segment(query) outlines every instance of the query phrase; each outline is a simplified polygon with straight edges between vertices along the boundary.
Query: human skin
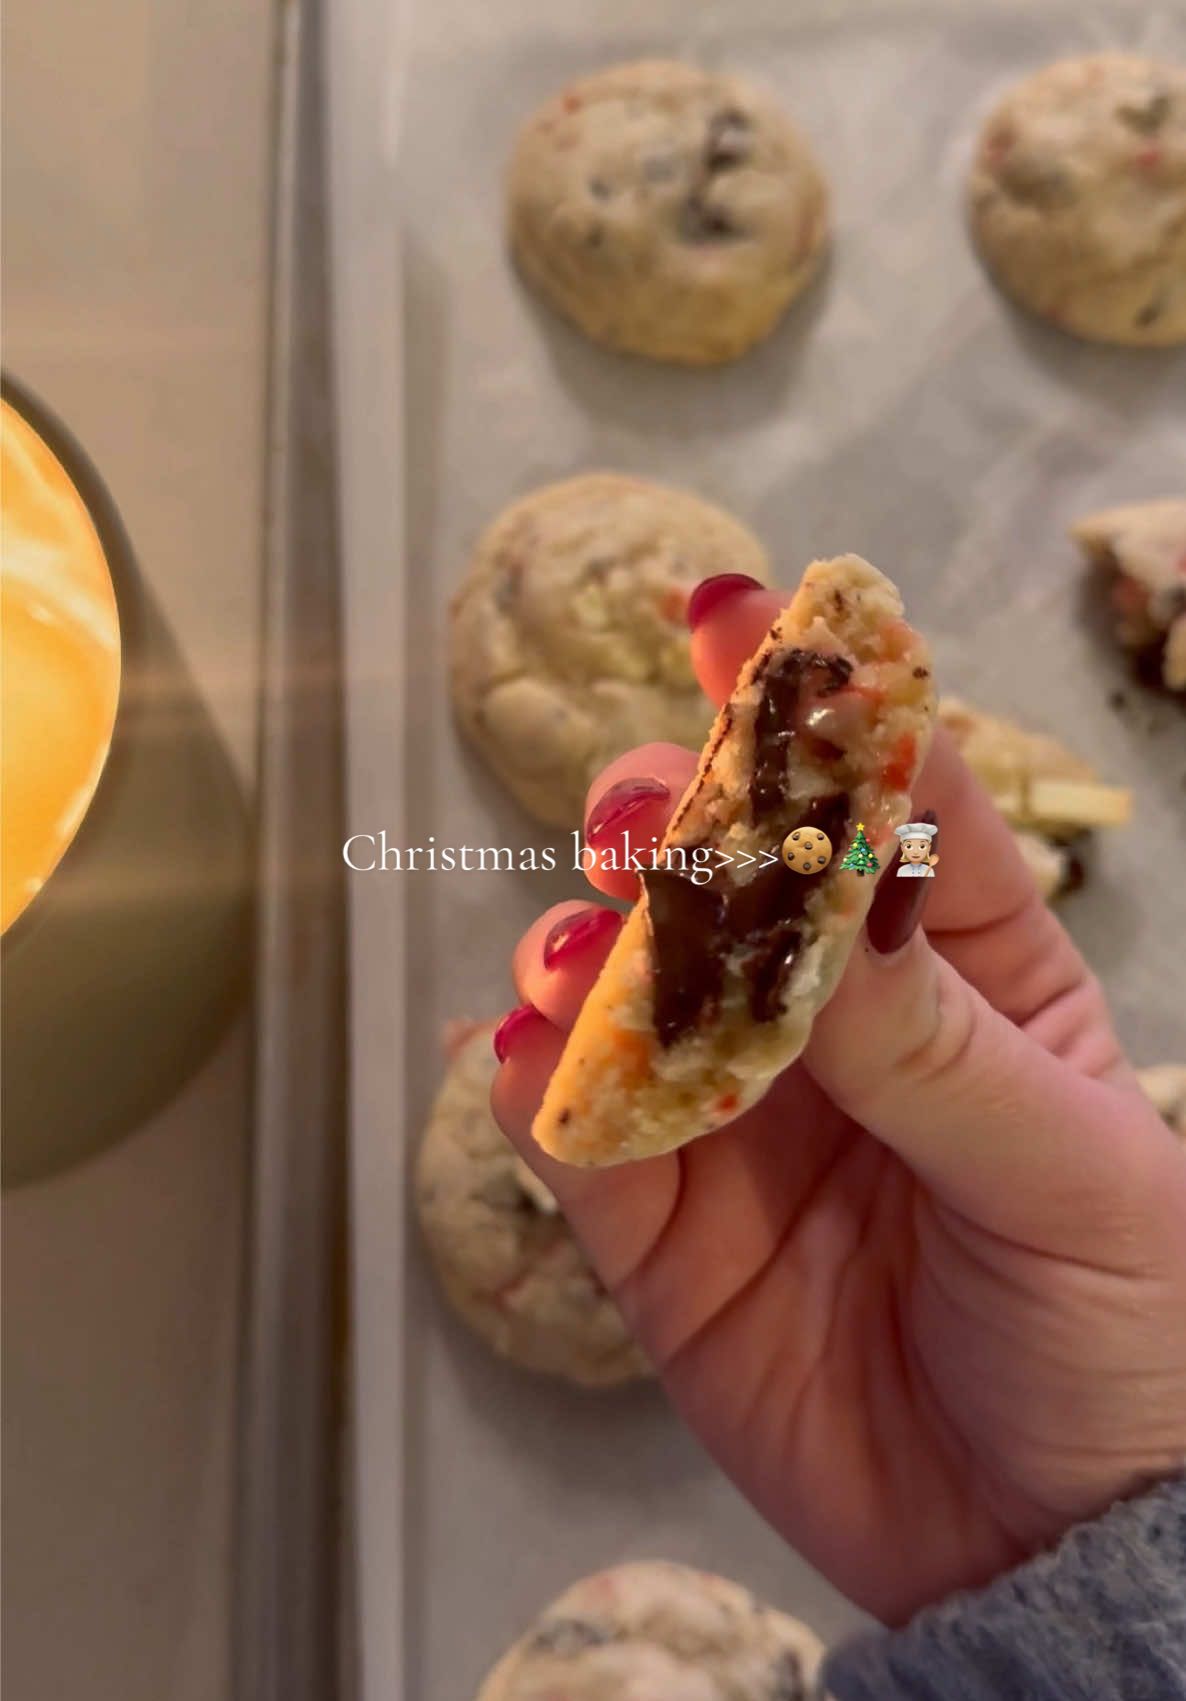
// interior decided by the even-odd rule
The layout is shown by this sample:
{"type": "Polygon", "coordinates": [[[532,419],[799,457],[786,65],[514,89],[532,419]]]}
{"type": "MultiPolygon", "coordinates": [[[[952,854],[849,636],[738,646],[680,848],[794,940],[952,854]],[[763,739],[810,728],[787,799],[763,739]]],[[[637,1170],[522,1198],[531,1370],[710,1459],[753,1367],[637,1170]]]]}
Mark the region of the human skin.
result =
{"type": "MultiPolygon", "coordinates": [[[[1033,886],[1007,828],[942,732],[915,789],[914,807],[934,810],[945,846],[941,877],[897,887],[925,904],[925,928],[885,955],[862,939],[803,1056],[756,1107],[725,1129],[657,1158],[596,1172],[550,1161],[530,1140],[530,1123],[572,1023],[616,931],[573,927],[579,900],[541,915],[514,952],[514,980],[525,1009],[504,1026],[493,1104],[505,1132],[552,1191],[660,1372],[674,1406],[734,1481],[784,1537],[852,1599],[891,1625],[957,1588],[979,1586],[1110,1504],[1186,1466],[1186,1152],[1141,1095],[1115,1036],[1100,987],[1033,886]],[[572,950],[544,950],[549,936],[587,941],[572,950]]],[[[719,703],[775,615],[777,598],[742,586],[714,602],[693,635],[693,654],[704,689],[719,703]]],[[[632,842],[661,831],[694,769],[694,756],[673,746],[647,746],[616,761],[589,792],[592,812],[609,787],[640,776],[656,783],[628,815],[632,842]]],[[[636,876],[592,872],[601,893],[634,898],[636,876]]]]}

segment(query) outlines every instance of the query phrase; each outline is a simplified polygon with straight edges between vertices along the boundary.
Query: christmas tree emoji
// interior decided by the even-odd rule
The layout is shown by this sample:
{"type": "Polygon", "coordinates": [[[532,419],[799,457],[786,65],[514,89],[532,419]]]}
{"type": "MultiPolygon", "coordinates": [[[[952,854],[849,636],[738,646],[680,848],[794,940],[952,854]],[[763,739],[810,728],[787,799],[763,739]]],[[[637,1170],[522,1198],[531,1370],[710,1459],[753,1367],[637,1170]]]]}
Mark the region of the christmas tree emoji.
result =
{"type": "Polygon", "coordinates": [[[841,870],[852,870],[862,877],[867,873],[876,873],[881,866],[868,840],[862,823],[858,823],[854,840],[841,864],[841,870]]]}

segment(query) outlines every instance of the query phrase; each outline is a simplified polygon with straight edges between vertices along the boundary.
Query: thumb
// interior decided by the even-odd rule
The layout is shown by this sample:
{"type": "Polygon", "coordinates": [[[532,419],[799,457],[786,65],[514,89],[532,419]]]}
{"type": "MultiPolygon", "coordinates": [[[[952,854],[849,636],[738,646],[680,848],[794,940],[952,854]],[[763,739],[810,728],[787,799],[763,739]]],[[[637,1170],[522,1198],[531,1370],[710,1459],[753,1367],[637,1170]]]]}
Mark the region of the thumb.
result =
{"type": "MultiPolygon", "coordinates": [[[[994,1008],[919,932],[883,956],[866,937],[853,953],[840,986],[816,1021],[803,1062],[836,1105],[895,1152],[942,1202],[992,1233],[1059,1254],[1084,1256],[1084,1240],[1131,1218],[1144,1207],[1162,1146],[1156,1119],[1133,1086],[1094,1077],[1056,1055],[994,1008]]],[[[1088,1031],[1096,1009],[1094,983],[1084,966],[1080,985],[1061,991],[1068,1031],[1074,1032],[1078,1004],[1088,1031]]],[[[1115,1052],[1105,1023],[1097,1053],[1101,1066],[1112,1062],[1115,1052]]],[[[1097,1239],[1090,1253],[1104,1251],[1097,1239]]]]}

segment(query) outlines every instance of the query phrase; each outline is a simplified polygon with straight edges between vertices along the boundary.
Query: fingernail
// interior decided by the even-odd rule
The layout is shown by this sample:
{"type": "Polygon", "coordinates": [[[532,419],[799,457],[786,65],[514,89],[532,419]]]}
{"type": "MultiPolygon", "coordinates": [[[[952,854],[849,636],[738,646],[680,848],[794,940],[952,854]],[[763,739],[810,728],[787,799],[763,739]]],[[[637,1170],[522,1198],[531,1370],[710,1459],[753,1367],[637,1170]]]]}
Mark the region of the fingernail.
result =
{"type": "Polygon", "coordinates": [[[621,917],[613,910],[600,906],[588,906],[555,922],[544,939],[542,953],[544,968],[550,970],[559,966],[594,942],[616,932],[621,924],[621,917]]]}
{"type": "Polygon", "coordinates": [[[686,618],[689,629],[695,631],[720,604],[745,591],[763,588],[758,581],[747,575],[736,573],[727,573],[711,577],[698,584],[692,592],[687,603],[686,618]]]}
{"type": "Polygon", "coordinates": [[[648,804],[666,801],[670,796],[670,787],[655,778],[626,779],[610,787],[598,800],[590,813],[586,827],[586,842],[595,849],[598,840],[610,832],[618,830],[648,804]]]}
{"type": "Polygon", "coordinates": [[[910,939],[919,925],[931,882],[925,879],[899,878],[897,871],[901,864],[900,853],[896,853],[880,882],[866,920],[866,932],[870,944],[877,953],[884,956],[901,949],[910,939]]]}
{"type": "Polygon", "coordinates": [[[500,1063],[505,1062],[512,1051],[516,1039],[532,1021],[541,1015],[531,1003],[524,1003],[513,1008],[504,1015],[495,1027],[492,1037],[492,1043],[495,1054],[500,1063]]]}

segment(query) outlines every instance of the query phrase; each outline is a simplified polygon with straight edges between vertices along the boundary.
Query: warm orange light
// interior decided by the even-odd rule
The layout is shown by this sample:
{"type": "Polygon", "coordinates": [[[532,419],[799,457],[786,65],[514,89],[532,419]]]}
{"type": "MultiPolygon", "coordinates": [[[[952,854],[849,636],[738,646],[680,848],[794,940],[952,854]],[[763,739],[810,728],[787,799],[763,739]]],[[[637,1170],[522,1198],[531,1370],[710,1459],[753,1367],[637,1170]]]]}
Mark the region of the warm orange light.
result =
{"type": "Polygon", "coordinates": [[[8,927],[40,890],[72,840],[95,792],[111,741],[119,695],[121,660],[118,613],[110,574],[99,537],[74,484],[47,445],[13,407],[0,403],[0,702],[0,931],[8,927]]]}

